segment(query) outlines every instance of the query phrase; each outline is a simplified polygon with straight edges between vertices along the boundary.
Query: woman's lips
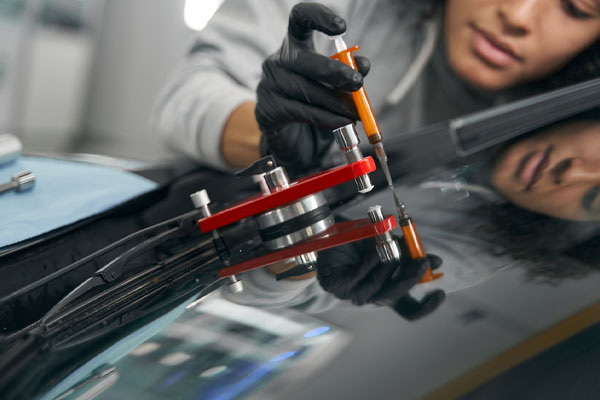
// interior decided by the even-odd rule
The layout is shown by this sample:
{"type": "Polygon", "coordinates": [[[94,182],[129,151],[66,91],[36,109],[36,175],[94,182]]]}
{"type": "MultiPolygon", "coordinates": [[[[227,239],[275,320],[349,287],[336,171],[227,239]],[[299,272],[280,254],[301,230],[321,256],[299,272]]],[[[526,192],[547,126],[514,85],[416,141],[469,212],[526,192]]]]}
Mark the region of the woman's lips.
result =
{"type": "Polygon", "coordinates": [[[505,68],[515,63],[520,62],[520,58],[507,46],[499,42],[491,35],[481,30],[475,26],[472,26],[473,31],[472,42],[473,47],[477,55],[485,62],[497,68],[505,68]]]}
{"type": "Polygon", "coordinates": [[[542,172],[549,166],[549,156],[553,146],[549,146],[545,151],[540,150],[529,153],[522,159],[515,174],[518,180],[525,186],[525,190],[531,189],[536,182],[541,178],[542,172]]]}

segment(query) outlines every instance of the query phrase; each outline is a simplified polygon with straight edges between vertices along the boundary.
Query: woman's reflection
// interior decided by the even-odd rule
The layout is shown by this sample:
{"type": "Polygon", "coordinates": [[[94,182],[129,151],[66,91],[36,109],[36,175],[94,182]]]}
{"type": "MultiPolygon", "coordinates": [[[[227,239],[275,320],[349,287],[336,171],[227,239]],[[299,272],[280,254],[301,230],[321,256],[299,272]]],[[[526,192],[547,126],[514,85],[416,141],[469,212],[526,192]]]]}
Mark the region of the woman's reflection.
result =
{"type": "Polygon", "coordinates": [[[510,201],[523,208],[562,219],[581,220],[600,220],[600,123],[596,121],[582,121],[556,126],[540,134],[520,140],[506,148],[497,159],[491,175],[493,185],[510,201]]]}

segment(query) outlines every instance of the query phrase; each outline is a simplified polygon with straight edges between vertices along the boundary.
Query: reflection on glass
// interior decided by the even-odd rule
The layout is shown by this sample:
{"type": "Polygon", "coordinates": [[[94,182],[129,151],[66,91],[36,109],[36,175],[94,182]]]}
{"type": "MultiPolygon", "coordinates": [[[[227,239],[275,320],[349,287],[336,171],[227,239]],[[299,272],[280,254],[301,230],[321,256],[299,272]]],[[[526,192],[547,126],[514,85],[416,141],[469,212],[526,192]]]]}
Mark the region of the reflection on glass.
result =
{"type": "MultiPolygon", "coordinates": [[[[175,398],[188,399],[204,398],[217,399],[231,399],[251,393],[285,394],[288,387],[281,382],[291,383],[326,364],[348,344],[348,337],[344,332],[306,315],[288,310],[266,311],[229,303],[218,296],[213,295],[206,298],[197,306],[188,308],[162,331],[155,334],[151,339],[136,347],[114,364],[114,369],[118,371],[119,379],[97,397],[101,399],[129,399],[134,398],[157,399],[175,398]],[[275,386],[269,386],[276,377],[279,383],[275,386]]],[[[87,385],[89,377],[66,392],[71,394],[87,385]]]]}
{"type": "Polygon", "coordinates": [[[193,357],[189,354],[184,352],[175,352],[166,355],[159,360],[159,363],[166,366],[175,366],[183,363],[187,361],[193,357]]]}
{"type": "Polygon", "coordinates": [[[159,344],[155,342],[146,342],[136,348],[130,352],[131,355],[138,356],[142,356],[150,353],[160,348],[160,344],[159,344]]]}
{"type": "Polygon", "coordinates": [[[525,209],[563,219],[578,220],[600,220],[600,199],[598,187],[600,180],[600,123],[597,119],[585,121],[560,124],[512,144],[499,155],[491,174],[491,179],[494,185],[508,200],[525,209]]]}
{"type": "Polygon", "coordinates": [[[199,376],[201,378],[212,378],[228,371],[228,367],[223,365],[213,367],[206,370],[202,372],[199,376]]]}

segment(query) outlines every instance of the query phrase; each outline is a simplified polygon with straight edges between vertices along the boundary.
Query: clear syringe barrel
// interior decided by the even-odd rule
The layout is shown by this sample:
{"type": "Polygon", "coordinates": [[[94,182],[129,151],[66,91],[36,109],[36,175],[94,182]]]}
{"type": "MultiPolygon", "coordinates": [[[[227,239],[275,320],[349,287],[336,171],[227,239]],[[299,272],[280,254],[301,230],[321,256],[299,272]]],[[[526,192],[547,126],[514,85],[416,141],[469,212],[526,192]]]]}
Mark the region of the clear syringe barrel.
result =
{"type": "MultiPolygon", "coordinates": [[[[369,141],[372,144],[376,144],[382,141],[381,133],[373,112],[372,108],[365,90],[363,86],[358,90],[351,93],[354,102],[361,120],[369,141]]],[[[336,50],[339,52],[330,57],[339,61],[347,65],[358,71],[353,54],[360,46],[353,46],[349,50],[341,36],[331,37],[331,39],[335,41],[336,50]]]]}

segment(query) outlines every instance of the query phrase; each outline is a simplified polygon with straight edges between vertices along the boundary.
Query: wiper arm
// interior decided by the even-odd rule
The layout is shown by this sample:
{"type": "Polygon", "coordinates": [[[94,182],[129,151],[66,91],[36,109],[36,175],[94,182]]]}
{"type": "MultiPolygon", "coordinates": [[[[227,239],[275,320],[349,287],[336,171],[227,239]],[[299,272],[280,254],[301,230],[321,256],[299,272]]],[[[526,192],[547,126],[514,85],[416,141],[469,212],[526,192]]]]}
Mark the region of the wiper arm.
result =
{"type": "MultiPolygon", "coordinates": [[[[129,262],[148,250],[169,240],[190,234],[193,230],[197,229],[196,224],[197,213],[192,213],[167,221],[171,224],[177,222],[177,226],[149,238],[129,249],[98,270],[89,278],[73,290],[46,313],[42,318],[39,325],[43,326],[52,318],[58,314],[71,303],[88,293],[93,289],[99,286],[109,284],[121,277],[126,270],[129,262]]],[[[158,225],[168,226],[166,222],[158,225]]],[[[156,225],[152,228],[156,229],[156,225]]]]}
{"type": "MultiPolygon", "coordinates": [[[[52,330],[54,325],[65,323],[70,324],[75,322],[68,319],[73,315],[79,316],[86,307],[93,306],[97,309],[101,309],[108,302],[110,298],[119,297],[119,293],[124,294],[118,301],[125,300],[125,297],[135,295],[135,291],[146,289],[154,284],[153,280],[163,269],[162,276],[167,278],[171,273],[170,269],[173,267],[173,273],[176,273],[178,269],[191,263],[196,263],[203,262],[212,257],[216,257],[216,253],[212,245],[212,239],[203,241],[186,252],[170,257],[169,259],[158,262],[134,275],[129,277],[118,283],[70,307],[66,307],[74,301],[66,302],[61,312],[57,311],[55,316],[47,314],[39,323],[44,325],[47,330],[52,330]],[[194,252],[191,258],[185,257],[194,252]],[[182,262],[181,260],[186,258],[188,259],[182,262]],[[176,267],[173,266],[178,263],[176,267]]],[[[81,296],[85,295],[86,292],[82,292],[81,296]]]]}
{"type": "Polygon", "coordinates": [[[108,284],[119,278],[125,271],[128,262],[143,252],[165,241],[175,237],[180,233],[178,228],[174,228],[150,238],[131,248],[121,255],[114,259],[105,266],[95,272],[93,276],[89,278],[73,290],[53,307],[41,320],[39,324],[43,325],[51,318],[63,310],[66,306],[98,286],[108,284]]]}
{"type": "Polygon", "coordinates": [[[202,214],[198,209],[190,212],[148,227],[133,233],[73,263],[30,284],[19,289],[0,299],[0,304],[6,303],[28,292],[59,278],[65,274],[100,257],[105,254],[113,250],[138,238],[162,228],[172,225],[179,227],[194,220],[194,226],[197,219],[202,218],[202,214]]]}
{"type": "Polygon", "coordinates": [[[70,347],[108,333],[173,302],[198,292],[205,293],[219,283],[221,279],[216,272],[221,263],[214,249],[208,249],[195,246],[193,257],[179,257],[166,268],[158,264],[124,280],[68,309],[55,319],[48,321],[42,329],[48,339],[54,343],[53,347],[70,347]],[[163,292],[167,297],[159,296],[163,292]]]}

